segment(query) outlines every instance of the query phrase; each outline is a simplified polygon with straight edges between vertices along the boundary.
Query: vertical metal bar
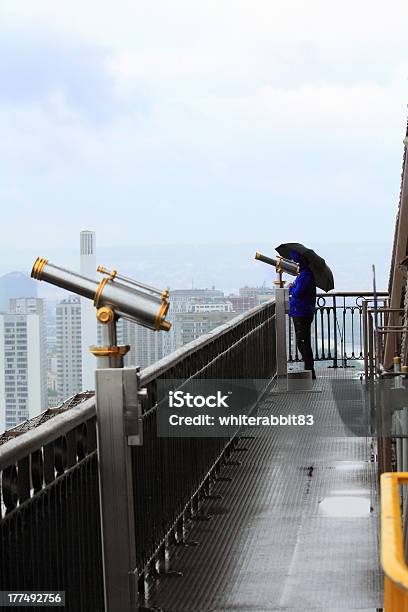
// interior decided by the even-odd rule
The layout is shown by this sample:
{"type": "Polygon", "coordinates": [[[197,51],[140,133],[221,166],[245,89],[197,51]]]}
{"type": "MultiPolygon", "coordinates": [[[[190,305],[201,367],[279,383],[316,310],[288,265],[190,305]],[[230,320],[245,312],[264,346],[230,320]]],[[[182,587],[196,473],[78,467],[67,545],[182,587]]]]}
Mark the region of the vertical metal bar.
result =
{"type": "MultiPolygon", "coordinates": [[[[358,307],[359,317],[359,359],[363,359],[364,358],[363,353],[363,334],[362,336],[363,330],[363,316],[362,305],[357,304],[358,307]]],[[[357,299],[356,302],[357,303],[357,299]]]]}
{"type": "Polygon", "coordinates": [[[364,361],[364,372],[365,380],[369,379],[368,378],[368,330],[367,319],[368,315],[367,310],[368,304],[367,300],[363,299],[362,304],[363,341],[363,345],[364,347],[363,351],[364,361]]]}
{"type": "Polygon", "coordinates": [[[331,350],[331,334],[330,315],[330,307],[327,307],[326,311],[327,315],[328,337],[328,352],[327,359],[330,360],[332,359],[331,350]]]}
{"type": "Polygon", "coordinates": [[[336,297],[334,294],[332,297],[333,301],[333,305],[334,321],[333,326],[334,324],[334,352],[333,367],[336,368],[338,367],[338,353],[337,332],[337,310],[336,297]]]}
{"type": "Polygon", "coordinates": [[[322,350],[321,354],[321,358],[322,360],[326,360],[325,348],[325,344],[324,323],[324,306],[319,307],[320,315],[321,335],[321,350],[322,350]]]}
{"type": "Polygon", "coordinates": [[[372,265],[372,277],[373,287],[374,309],[374,329],[375,327],[374,340],[375,354],[376,370],[379,374],[380,366],[382,362],[380,346],[379,347],[380,340],[378,332],[379,321],[378,318],[378,302],[376,286],[376,274],[375,265],[372,265]]]}
{"type": "Polygon", "coordinates": [[[292,320],[290,316],[288,316],[288,362],[291,363],[293,362],[292,347],[292,320]]]}
{"type": "Polygon", "coordinates": [[[372,316],[370,312],[368,312],[368,358],[369,378],[374,380],[374,352],[373,325],[373,321],[372,316]]]}
{"type": "Polygon", "coordinates": [[[353,305],[350,309],[351,321],[351,329],[352,345],[352,349],[351,356],[353,360],[355,357],[355,350],[354,331],[354,307],[353,305]]]}
{"type": "Polygon", "coordinates": [[[286,343],[286,304],[288,293],[288,289],[282,288],[275,288],[276,308],[276,350],[277,372],[278,379],[287,376],[287,366],[286,343]]]}
{"type": "Polygon", "coordinates": [[[343,314],[342,335],[342,355],[343,367],[347,367],[347,359],[346,338],[346,299],[344,295],[343,297],[343,314]]]}
{"type": "Polygon", "coordinates": [[[113,368],[96,370],[96,399],[101,516],[105,605],[105,612],[130,612],[135,609],[137,600],[136,559],[132,483],[130,450],[125,433],[125,408],[122,369],[113,368]]]}

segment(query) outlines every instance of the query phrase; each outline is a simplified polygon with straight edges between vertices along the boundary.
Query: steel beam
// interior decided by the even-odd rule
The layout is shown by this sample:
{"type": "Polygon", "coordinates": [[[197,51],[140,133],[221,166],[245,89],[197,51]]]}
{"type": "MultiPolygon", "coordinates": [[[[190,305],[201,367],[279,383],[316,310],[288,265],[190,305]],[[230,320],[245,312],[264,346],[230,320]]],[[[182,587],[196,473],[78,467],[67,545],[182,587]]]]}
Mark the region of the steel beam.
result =
{"type": "Polygon", "coordinates": [[[96,403],[101,517],[105,605],[105,612],[133,612],[137,604],[137,581],[135,532],[130,447],[127,440],[126,389],[126,377],[133,377],[135,387],[137,383],[137,369],[112,368],[96,370],[96,403]]]}

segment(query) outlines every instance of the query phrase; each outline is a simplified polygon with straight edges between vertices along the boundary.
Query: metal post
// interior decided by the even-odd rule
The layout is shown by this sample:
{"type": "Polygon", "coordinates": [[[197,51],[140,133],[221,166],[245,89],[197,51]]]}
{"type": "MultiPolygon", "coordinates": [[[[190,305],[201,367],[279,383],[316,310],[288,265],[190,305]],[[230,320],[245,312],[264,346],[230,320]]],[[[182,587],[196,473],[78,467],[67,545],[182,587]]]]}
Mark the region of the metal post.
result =
{"type": "Polygon", "coordinates": [[[367,310],[368,302],[363,299],[362,304],[363,328],[363,340],[364,362],[364,372],[365,380],[369,379],[368,378],[368,338],[367,317],[368,315],[367,310]]]}
{"type": "Polygon", "coordinates": [[[98,462],[103,561],[105,612],[132,612],[137,605],[138,593],[138,579],[136,565],[135,525],[131,457],[131,445],[141,444],[141,433],[139,429],[140,409],[139,368],[123,368],[123,358],[130,347],[117,345],[116,317],[113,311],[103,313],[106,317],[101,317],[98,310],[99,319],[102,323],[102,346],[90,348],[97,359],[96,382],[96,405],[98,448],[98,462]]]}
{"type": "Polygon", "coordinates": [[[373,326],[373,321],[371,313],[368,312],[368,355],[369,377],[370,379],[374,379],[374,349],[373,326]]]}
{"type": "Polygon", "coordinates": [[[275,296],[276,304],[275,308],[276,318],[276,358],[278,383],[287,377],[287,357],[286,334],[286,316],[289,291],[287,288],[283,288],[277,287],[275,290],[275,296]]]}
{"type": "Polygon", "coordinates": [[[347,358],[346,337],[346,298],[347,297],[343,296],[343,307],[342,328],[342,367],[346,368],[347,366],[347,358]]]}
{"type": "Polygon", "coordinates": [[[375,265],[372,265],[373,296],[374,300],[374,343],[375,357],[376,373],[379,374],[382,361],[381,348],[380,341],[380,337],[378,333],[378,301],[376,287],[376,276],[375,265]]]}
{"type": "Polygon", "coordinates": [[[138,370],[134,368],[111,368],[96,370],[96,401],[98,444],[99,476],[102,540],[105,605],[105,612],[134,612],[137,604],[137,581],[134,509],[131,458],[128,435],[137,433],[138,416],[137,412],[138,400],[138,370]]]}
{"type": "Polygon", "coordinates": [[[337,341],[337,313],[336,296],[331,296],[333,297],[333,301],[334,323],[334,351],[333,368],[338,368],[337,357],[338,346],[337,341]]]}

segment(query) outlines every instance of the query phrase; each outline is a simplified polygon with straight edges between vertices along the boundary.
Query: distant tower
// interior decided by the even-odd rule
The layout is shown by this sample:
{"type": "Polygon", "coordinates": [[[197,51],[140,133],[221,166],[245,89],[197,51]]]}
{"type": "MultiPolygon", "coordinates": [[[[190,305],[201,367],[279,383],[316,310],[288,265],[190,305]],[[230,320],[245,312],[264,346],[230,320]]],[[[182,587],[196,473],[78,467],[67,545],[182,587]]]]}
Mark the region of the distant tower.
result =
{"type": "MultiPolygon", "coordinates": [[[[89,347],[97,344],[97,335],[96,312],[91,300],[85,298],[81,298],[81,314],[82,348],[82,390],[92,390],[95,386],[95,357],[89,352],[89,347]]],[[[81,275],[94,279],[96,278],[96,239],[95,232],[89,231],[80,231],[80,271],[81,275]]]]}
{"type": "Polygon", "coordinates": [[[58,400],[61,402],[67,399],[71,396],[82,391],[84,387],[82,383],[81,334],[81,307],[80,298],[75,295],[71,295],[63,300],[56,307],[57,362],[57,382],[58,400]]]}

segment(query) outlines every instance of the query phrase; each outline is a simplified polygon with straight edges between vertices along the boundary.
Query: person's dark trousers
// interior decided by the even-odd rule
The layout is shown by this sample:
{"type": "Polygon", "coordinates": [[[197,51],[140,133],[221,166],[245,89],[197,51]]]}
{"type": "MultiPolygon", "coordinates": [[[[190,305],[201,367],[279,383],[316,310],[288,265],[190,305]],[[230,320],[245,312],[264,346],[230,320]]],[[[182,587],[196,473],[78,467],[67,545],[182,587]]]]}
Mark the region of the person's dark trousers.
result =
{"type": "Polygon", "coordinates": [[[297,345],[303,359],[306,370],[312,370],[312,377],[315,378],[314,363],[313,351],[311,344],[311,326],[313,321],[313,317],[309,318],[305,317],[294,317],[293,318],[296,336],[297,345]]]}

